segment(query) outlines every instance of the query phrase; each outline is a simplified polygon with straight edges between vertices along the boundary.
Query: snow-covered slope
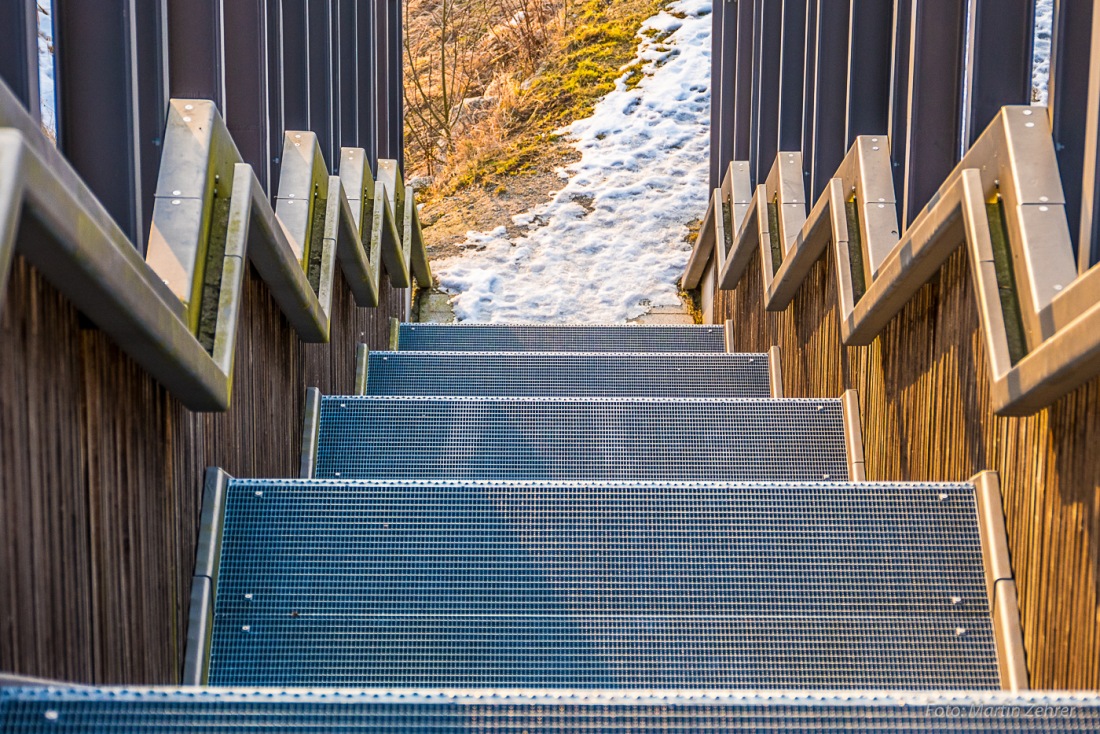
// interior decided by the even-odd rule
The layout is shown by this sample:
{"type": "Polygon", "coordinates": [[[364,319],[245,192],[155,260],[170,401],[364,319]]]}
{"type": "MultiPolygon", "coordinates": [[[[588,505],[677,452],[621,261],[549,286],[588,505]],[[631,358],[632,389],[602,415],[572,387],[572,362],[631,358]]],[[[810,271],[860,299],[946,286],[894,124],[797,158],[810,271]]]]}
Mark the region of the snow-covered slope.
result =
{"type": "Polygon", "coordinates": [[[645,76],[634,89],[626,89],[624,73],[615,90],[599,101],[591,117],[573,123],[565,132],[582,157],[563,171],[568,180],[550,201],[514,218],[526,231],[519,237],[508,237],[503,226],[489,232],[469,232],[464,246],[470,251],[432,265],[445,289],[457,295],[452,302],[459,320],[553,322],[620,322],[645,313],[648,305],[678,305],[676,282],[688,257],[687,223],[704,213],[707,197],[711,0],[677,0],[642,26],[669,35],[658,43],[643,35],[638,54],[645,76]]]}

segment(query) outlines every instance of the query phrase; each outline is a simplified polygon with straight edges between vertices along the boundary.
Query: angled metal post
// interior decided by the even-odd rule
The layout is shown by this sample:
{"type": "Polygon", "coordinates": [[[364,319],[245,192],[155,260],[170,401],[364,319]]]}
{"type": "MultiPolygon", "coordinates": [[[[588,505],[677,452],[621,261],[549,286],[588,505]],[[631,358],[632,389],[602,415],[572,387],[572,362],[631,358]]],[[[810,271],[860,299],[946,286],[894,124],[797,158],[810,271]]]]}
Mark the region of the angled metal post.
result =
{"type": "Polygon", "coordinates": [[[359,395],[366,395],[369,376],[369,360],[370,354],[369,347],[365,344],[358,344],[356,351],[356,368],[354,390],[354,394],[359,395]]]}
{"type": "Polygon", "coordinates": [[[855,482],[861,482],[866,481],[866,473],[860,410],[857,391],[849,389],[842,394],[842,408],[848,468],[849,480],[855,482]]]}
{"type": "Polygon", "coordinates": [[[303,427],[301,439],[301,452],[299,478],[312,479],[315,475],[319,435],[319,430],[321,395],[319,389],[311,387],[306,389],[306,396],[304,404],[304,412],[303,427]]]}
{"type": "Polygon", "coordinates": [[[1002,689],[1015,691],[1029,689],[1027,669],[1020,622],[1016,587],[1010,561],[998,473],[994,471],[982,471],[970,478],[970,483],[974,485],[988,601],[993,619],[995,641],[1002,689]]]}
{"type": "Polygon", "coordinates": [[[781,352],[779,346],[774,345],[769,348],[768,355],[768,368],[770,392],[772,398],[784,398],[784,391],[782,377],[781,352]]]}
{"type": "Polygon", "coordinates": [[[196,548],[196,559],[192,582],[186,645],[181,681],[183,686],[199,686],[207,683],[210,645],[213,628],[214,604],[220,555],[226,496],[229,482],[232,477],[220,468],[210,466],[205,473],[199,532],[196,548]]]}

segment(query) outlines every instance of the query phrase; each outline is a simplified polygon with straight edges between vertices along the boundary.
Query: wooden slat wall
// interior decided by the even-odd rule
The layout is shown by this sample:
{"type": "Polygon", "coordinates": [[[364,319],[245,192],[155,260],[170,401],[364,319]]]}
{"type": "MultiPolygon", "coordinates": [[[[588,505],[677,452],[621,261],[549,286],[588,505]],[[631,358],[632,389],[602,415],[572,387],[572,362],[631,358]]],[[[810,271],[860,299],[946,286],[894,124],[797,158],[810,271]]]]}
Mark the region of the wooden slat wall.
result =
{"type": "Polygon", "coordinates": [[[780,345],[785,395],[792,397],[836,397],[849,387],[859,390],[868,478],[874,480],[965,480],[983,468],[1000,472],[1013,568],[1018,586],[1028,665],[1033,688],[1100,688],[1100,380],[1094,380],[1033,417],[1017,418],[994,417],[990,405],[987,365],[965,250],[959,250],[869,347],[842,347],[837,319],[835,274],[830,254],[817,263],[787,311],[765,313],[758,255],[735,291],[720,291],[714,298],[715,320],[733,319],[736,350],[760,352],[780,345]]]}
{"type": "Polygon", "coordinates": [[[312,385],[330,393],[353,391],[355,343],[363,341],[378,349],[387,347],[390,316],[401,316],[403,294],[384,285],[379,308],[357,309],[338,271],[334,285],[333,338],[331,345],[302,345],[253,269],[246,275],[231,407],[225,414],[197,414],[184,408],[100,332],[87,327],[78,312],[23,259],[16,257],[0,315],[0,670],[80,682],[147,684],[176,683],[181,669],[204,468],[216,464],[241,477],[292,476],[297,474],[304,389],[312,385]]]}

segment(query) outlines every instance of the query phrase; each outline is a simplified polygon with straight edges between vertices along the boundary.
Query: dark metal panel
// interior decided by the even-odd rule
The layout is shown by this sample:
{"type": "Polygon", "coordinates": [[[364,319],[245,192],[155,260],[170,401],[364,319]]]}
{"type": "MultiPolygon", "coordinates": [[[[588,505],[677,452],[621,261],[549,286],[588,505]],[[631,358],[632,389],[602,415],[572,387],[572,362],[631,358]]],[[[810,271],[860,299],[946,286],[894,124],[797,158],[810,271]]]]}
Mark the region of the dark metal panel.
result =
{"type": "Polygon", "coordinates": [[[734,85],[734,126],[732,140],[732,160],[745,161],[749,159],[750,151],[751,127],[753,119],[752,110],[754,13],[753,3],[748,0],[739,0],[736,4],[736,25],[734,85]]]}
{"type": "Polygon", "coordinates": [[[865,134],[886,134],[889,128],[894,5],[882,0],[851,0],[849,19],[848,71],[845,131],[845,147],[851,147],[857,136],[865,134]]]}
{"type": "Polygon", "coordinates": [[[910,20],[910,50],[908,96],[905,106],[907,119],[902,193],[903,197],[902,220],[904,226],[908,226],[937,190],[959,158],[959,144],[961,129],[962,74],[966,3],[962,0],[922,0],[913,4],[910,20]]]}
{"type": "Polygon", "coordinates": [[[357,114],[357,145],[365,150],[372,171],[377,171],[377,138],[375,112],[375,46],[376,42],[375,21],[369,5],[360,5],[357,10],[356,41],[357,48],[355,85],[357,114]]]}
{"type": "Polygon", "coordinates": [[[268,90],[268,149],[267,153],[270,164],[267,191],[272,198],[278,190],[278,185],[283,139],[285,113],[283,53],[283,8],[281,0],[268,0],[267,27],[267,43],[268,55],[267,62],[268,90]]]}
{"type": "Polygon", "coordinates": [[[1079,268],[1082,273],[1100,261],[1100,18],[1094,13],[1092,24],[1091,45],[1088,65],[1089,73],[1085,145],[1084,149],[1083,172],[1081,180],[1081,220],[1079,230],[1079,268]]]}
{"type": "Polygon", "coordinates": [[[335,93],[335,98],[339,104],[339,123],[340,135],[337,142],[339,146],[358,147],[359,132],[357,95],[358,91],[357,79],[359,54],[357,40],[358,7],[355,0],[335,0],[337,4],[337,12],[333,15],[339,21],[339,31],[338,35],[339,85],[335,93]]]}
{"type": "Polygon", "coordinates": [[[1033,36],[1035,0],[970,0],[971,4],[968,32],[968,55],[965,71],[967,105],[964,111],[964,139],[966,149],[972,144],[1005,105],[1030,104],[1033,36]]]}
{"type": "Polygon", "coordinates": [[[806,3],[805,22],[805,36],[803,70],[803,92],[801,102],[799,149],[803,152],[804,184],[809,185],[814,141],[813,136],[816,113],[815,106],[818,91],[816,87],[817,49],[817,28],[818,0],[810,0],[806,3]]]}
{"type": "Polygon", "coordinates": [[[137,139],[135,144],[140,202],[141,222],[135,242],[141,252],[145,251],[149,224],[152,219],[155,189],[159,171],[169,100],[169,82],[167,56],[164,44],[165,34],[165,11],[163,3],[150,3],[132,0],[131,5],[134,10],[133,52],[135,76],[134,84],[137,92],[136,111],[137,139]]]}
{"type": "Polygon", "coordinates": [[[847,148],[845,132],[848,42],[849,22],[849,5],[847,0],[816,0],[814,32],[816,61],[812,78],[808,73],[808,85],[816,90],[813,99],[812,117],[808,118],[811,142],[804,150],[803,160],[810,173],[808,184],[810,200],[816,200],[842,161],[847,148]]]}
{"type": "Polygon", "coordinates": [[[374,4],[375,16],[375,59],[377,142],[378,157],[396,159],[403,170],[403,103],[402,80],[402,25],[400,0],[379,0],[374,4]]]}
{"type": "Polygon", "coordinates": [[[1051,71],[1048,102],[1056,153],[1064,186],[1066,213],[1074,246],[1080,256],[1082,199],[1081,190],[1074,182],[1083,181],[1087,132],[1090,53],[1094,9],[1092,0],[1056,0],[1052,42],[1051,71]]]}
{"type": "Polygon", "coordinates": [[[40,118],[39,76],[37,49],[37,21],[35,0],[4,0],[0,5],[0,77],[36,119],[40,118]]]}
{"type": "Polygon", "coordinates": [[[891,143],[890,148],[895,194],[899,219],[902,215],[905,163],[908,138],[908,125],[907,102],[909,94],[910,39],[910,28],[913,10],[913,0],[895,0],[893,16],[889,103],[887,125],[891,143]]]}
{"type": "Polygon", "coordinates": [[[166,108],[164,66],[161,44],[163,21],[158,4],[126,0],[106,0],[93,4],[72,0],[54,0],[54,11],[59,147],[138,249],[144,251],[166,108]]]}
{"type": "Polygon", "coordinates": [[[282,0],[282,60],[284,115],[284,128],[288,130],[310,130],[310,94],[308,23],[307,0],[282,0]]]}
{"type": "Polygon", "coordinates": [[[204,99],[214,101],[220,111],[225,112],[225,59],[221,0],[166,0],[167,12],[168,62],[170,83],[169,87],[170,97],[204,99]]]}
{"type": "Polygon", "coordinates": [[[753,173],[755,182],[765,181],[778,149],[778,133],[780,54],[782,15],[782,5],[771,0],[756,0],[754,24],[753,128],[750,152],[750,169],[753,173]]]}
{"type": "Polygon", "coordinates": [[[334,162],[333,151],[338,135],[334,125],[336,118],[334,111],[333,86],[334,71],[332,21],[332,0],[307,0],[308,14],[307,19],[308,37],[309,129],[317,135],[319,145],[327,163],[331,166],[334,162]]]}
{"type": "Polygon", "coordinates": [[[723,173],[731,159],[735,121],[736,71],[736,29],[738,4],[732,0],[720,0],[715,3],[712,15],[711,97],[711,124],[710,189],[720,186],[723,173]]]}
{"type": "MultiPolygon", "coordinates": [[[[714,4],[711,19],[712,23],[711,40],[711,67],[710,71],[711,85],[709,178],[709,189],[719,186],[722,167],[721,162],[724,136],[722,106],[732,102],[732,90],[726,91],[722,70],[722,60],[727,41],[725,37],[723,19],[726,14],[727,0],[717,0],[714,4]]],[[[731,5],[731,11],[735,8],[731,5]]]]}
{"type": "Polygon", "coordinates": [[[266,189],[269,183],[270,141],[270,110],[268,96],[269,65],[267,53],[268,37],[267,21],[268,13],[268,0],[233,0],[224,4],[224,26],[232,30],[232,42],[225,45],[225,82],[227,102],[224,112],[227,127],[244,160],[253,166],[259,179],[266,189]]]}
{"type": "Polygon", "coordinates": [[[783,0],[782,7],[780,35],[778,111],[778,151],[797,151],[802,149],[802,124],[806,74],[807,16],[807,0],[783,0]]]}

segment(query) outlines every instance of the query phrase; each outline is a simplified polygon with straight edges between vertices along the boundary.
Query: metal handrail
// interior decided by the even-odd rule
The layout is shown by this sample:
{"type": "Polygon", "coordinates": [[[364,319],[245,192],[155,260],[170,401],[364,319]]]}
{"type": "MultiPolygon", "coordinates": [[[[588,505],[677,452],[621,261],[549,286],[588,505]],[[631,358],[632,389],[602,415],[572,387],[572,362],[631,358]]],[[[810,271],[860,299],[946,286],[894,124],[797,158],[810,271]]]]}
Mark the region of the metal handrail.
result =
{"type": "MultiPolygon", "coordinates": [[[[733,217],[733,246],[725,258],[715,240],[722,224],[704,224],[683,284],[686,289],[699,286],[703,271],[698,262],[714,256],[717,286],[732,290],[745,275],[754,250],[759,252],[767,310],[784,310],[825,248],[832,245],[837,277],[841,338],[845,345],[869,344],[960,245],[967,244],[992,380],[992,403],[997,415],[1025,415],[1041,410],[1060,396],[1100,374],[1100,268],[1094,267],[1078,276],[1048,119],[1041,107],[1004,107],[906,230],[900,236],[887,136],[859,136],[809,212],[802,198],[801,155],[795,152],[779,152],[766,182],[757,188],[743,218],[733,217]],[[1008,245],[1003,253],[994,248],[994,238],[1008,245]]],[[[733,204],[732,192],[747,185],[748,166],[734,162],[708,210],[711,219],[733,204]]]]}

